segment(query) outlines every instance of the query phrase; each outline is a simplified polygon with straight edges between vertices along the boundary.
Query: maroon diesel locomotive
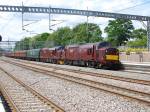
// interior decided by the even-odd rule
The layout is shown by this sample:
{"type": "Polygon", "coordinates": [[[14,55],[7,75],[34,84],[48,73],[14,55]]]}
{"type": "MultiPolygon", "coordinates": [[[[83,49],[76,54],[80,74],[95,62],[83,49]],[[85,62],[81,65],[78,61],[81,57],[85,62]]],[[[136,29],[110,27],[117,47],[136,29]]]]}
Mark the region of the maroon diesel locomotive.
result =
{"type": "Polygon", "coordinates": [[[93,43],[81,45],[71,46],[66,46],[65,51],[65,58],[64,63],[67,64],[77,65],[86,66],[102,68],[117,68],[122,65],[119,64],[121,64],[119,60],[119,53],[118,49],[110,47],[110,44],[107,42],[103,42],[99,43],[93,43]]]}

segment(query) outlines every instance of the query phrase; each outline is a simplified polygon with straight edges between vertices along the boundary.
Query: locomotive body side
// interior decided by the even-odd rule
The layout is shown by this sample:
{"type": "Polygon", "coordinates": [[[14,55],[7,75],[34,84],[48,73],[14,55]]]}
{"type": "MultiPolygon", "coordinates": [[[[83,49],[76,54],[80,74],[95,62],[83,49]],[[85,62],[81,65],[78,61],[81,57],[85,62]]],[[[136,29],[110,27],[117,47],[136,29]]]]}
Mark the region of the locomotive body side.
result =
{"type": "Polygon", "coordinates": [[[62,52],[63,47],[61,46],[57,46],[59,47],[49,48],[44,48],[40,50],[40,61],[45,62],[58,63],[60,64],[62,52]]]}
{"type": "Polygon", "coordinates": [[[79,58],[80,65],[85,66],[93,66],[94,67],[95,66],[94,57],[94,44],[92,43],[90,44],[80,45],[79,49],[79,53],[80,59],[79,58]]]}
{"type": "Polygon", "coordinates": [[[51,57],[50,53],[51,54],[50,50],[47,48],[42,48],[40,51],[40,61],[43,62],[50,62],[51,57]]]}
{"type": "Polygon", "coordinates": [[[80,59],[79,52],[79,45],[68,45],[70,46],[66,46],[65,51],[65,64],[76,65],[78,65],[79,57],[80,59]]]}
{"type": "Polygon", "coordinates": [[[93,52],[94,52],[93,48],[93,44],[89,44],[91,45],[83,45],[79,47],[80,49],[79,50],[80,60],[89,61],[93,61],[93,52]]]}

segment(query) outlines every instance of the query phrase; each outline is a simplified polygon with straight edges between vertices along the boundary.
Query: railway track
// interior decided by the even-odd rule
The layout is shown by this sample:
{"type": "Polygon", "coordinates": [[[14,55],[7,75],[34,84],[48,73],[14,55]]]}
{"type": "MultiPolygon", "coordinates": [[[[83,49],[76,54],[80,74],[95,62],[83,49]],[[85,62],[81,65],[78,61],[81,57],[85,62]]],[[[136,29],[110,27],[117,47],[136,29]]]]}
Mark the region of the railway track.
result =
{"type": "MultiPolygon", "coordinates": [[[[42,73],[46,75],[50,75],[56,77],[70,81],[81,84],[92,87],[93,88],[99,89],[116,94],[123,96],[127,98],[133,99],[147,104],[150,105],[150,93],[148,93],[136,90],[129,89],[121,87],[120,87],[113,85],[107,84],[100,82],[98,82],[82,77],[82,74],[79,74],[82,72],[77,72],[78,74],[79,75],[75,74],[71,75],[71,71],[70,74],[63,73],[63,71],[57,70],[53,68],[46,68],[48,67],[33,64],[29,63],[31,64],[17,62],[11,61],[12,62],[4,60],[7,62],[11,64],[13,64],[24,68],[29,69],[33,71],[42,73]]],[[[73,70],[72,74],[74,72],[73,70]]],[[[118,80],[120,79],[115,79],[118,80]]],[[[84,73],[85,75],[85,72],[84,73]]]]}
{"type": "Polygon", "coordinates": [[[150,71],[139,70],[131,69],[125,69],[127,70],[123,70],[122,72],[129,73],[138,73],[143,74],[150,75],[150,71]]]}
{"type": "MultiPolygon", "coordinates": [[[[45,67],[48,68],[52,68],[56,70],[61,70],[71,72],[78,73],[82,75],[88,75],[96,77],[100,77],[105,78],[117,80],[128,82],[140,84],[146,85],[150,85],[150,81],[143,80],[135,79],[124,77],[118,76],[114,76],[110,74],[95,73],[91,72],[87,71],[89,72],[76,70],[64,68],[58,67],[60,68],[53,67],[55,66],[47,65],[39,64],[28,61],[29,62],[23,61],[23,63],[29,64],[33,64],[39,66],[45,67]]],[[[123,71],[126,72],[138,73],[139,72],[131,71],[123,71]]]]}
{"type": "MultiPolygon", "coordinates": [[[[150,75],[150,70],[149,69],[150,67],[148,66],[149,67],[145,66],[144,67],[139,65],[138,66],[132,65],[125,65],[125,70],[121,70],[121,72],[130,73],[138,73],[143,74],[150,75]]],[[[119,79],[124,81],[127,80],[125,81],[134,82],[135,84],[135,79],[131,81],[131,79],[127,78],[124,80],[124,78],[122,77],[109,75],[107,74],[101,74],[90,72],[91,73],[87,72],[86,73],[87,74],[93,74],[95,77],[96,75],[95,74],[98,74],[98,77],[101,77],[115,79],[119,79]]],[[[52,67],[52,68],[55,66],[45,65],[41,65],[47,67],[52,67]]],[[[62,68],[58,68],[61,69],[69,71],[71,69],[62,68]]],[[[137,81],[140,83],[138,84],[143,84],[143,81],[141,80],[137,81]]],[[[147,85],[148,84],[149,86],[150,83],[148,81],[144,84],[147,85]]],[[[83,71],[75,70],[73,71],[76,72],[81,72],[83,71]]],[[[28,63],[26,62],[23,60],[25,63],[28,63]]],[[[18,60],[21,61],[22,61],[22,60],[18,60]]],[[[35,62],[34,64],[36,64],[35,62]]],[[[38,63],[37,65],[39,65],[38,63]]],[[[83,72],[85,73],[85,71],[83,72]]]]}
{"type": "Polygon", "coordinates": [[[132,65],[125,65],[125,68],[127,69],[124,70],[125,72],[138,73],[150,75],[150,66],[143,66],[137,65],[139,66],[135,65],[130,66],[132,65]]]}
{"type": "Polygon", "coordinates": [[[0,90],[5,98],[12,112],[26,112],[24,111],[33,112],[43,111],[50,112],[64,112],[64,110],[55,104],[45,97],[40,94],[29,86],[22,82],[22,81],[15,77],[10,73],[9,73],[2,68],[0,66],[0,78],[1,76],[0,85],[0,90]]]}

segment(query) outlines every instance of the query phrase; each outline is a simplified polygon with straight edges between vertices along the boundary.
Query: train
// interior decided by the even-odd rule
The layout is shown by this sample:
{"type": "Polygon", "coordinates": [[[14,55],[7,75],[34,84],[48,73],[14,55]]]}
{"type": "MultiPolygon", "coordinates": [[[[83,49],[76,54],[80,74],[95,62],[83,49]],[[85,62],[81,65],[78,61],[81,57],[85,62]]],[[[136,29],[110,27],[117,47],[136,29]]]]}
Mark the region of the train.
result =
{"type": "Polygon", "coordinates": [[[92,67],[96,68],[115,69],[122,69],[123,67],[119,59],[119,51],[117,48],[111,47],[110,43],[108,42],[99,42],[95,43],[81,44],[74,45],[60,46],[49,48],[45,48],[26,50],[10,52],[6,54],[4,54],[8,57],[16,58],[21,59],[35,61],[50,63],[59,64],[73,65],[77,66],[92,67]]]}

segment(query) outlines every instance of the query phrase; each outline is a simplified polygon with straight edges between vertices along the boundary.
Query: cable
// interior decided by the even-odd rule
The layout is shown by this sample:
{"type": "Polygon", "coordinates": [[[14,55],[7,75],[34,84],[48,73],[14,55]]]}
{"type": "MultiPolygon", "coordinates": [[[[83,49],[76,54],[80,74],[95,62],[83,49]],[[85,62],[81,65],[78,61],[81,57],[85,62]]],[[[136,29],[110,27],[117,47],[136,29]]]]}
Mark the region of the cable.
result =
{"type": "MultiPolygon", "coordinates": [[[[16,18],[13,17],[18,16],[17,13],[18,12],[14,13],[12,17],[11,16],[11,20],[10,18],[9,20],[6,24],[2,26],[0,31],[4,30],[9,24],[9,23],[16,18]]],[[[28,0],[24,1],[26,2],[28,0]]]]}
{"type": "Polygon", "coordinates": [[[140,4],[139,4],[129,7],[116,11],[118,12],[130,9],[140,6],[145,4],[150,3],[150,1],[146,1],[148,2],[144,2],[140,4]]]}
{"type": "MultiPolygon", "coordinates": [[[[110,8],[113,8],[111,9],[118,7],[116,6],[125,5],[123,4],[119,4],[110,8]]],[[[132,1],[125,2],[128,3],[134,3],[134,0],[130,0],[132,1]]],[[[105,9],[104,8],[104,10],[105,10],[105,9]]]]}
{"type": "MultiPolygon", "coordinates": [[[[139,4],[119,10],[117,12],[124,11],[125,10],[131,9],[148,3],[150,3],[150,1],[147,1],[140,4],[139,4]]],[[[144,28],[148,27],[146,25],[143,21],[139,21],[142,25],[144,28]]],[[[115,12],[116,12],[116,11],[115,12]]]]}
{"type": "Polygon", "coordinates": [[[11,21],[13,21],[15,16],[18,16],[16,12],[14,15],[13,13],[13,16],[9,19],[7,23],[1,27],[1,30],[3,30],[8,26],[11,21]]]}
{"type": "MultiPolygon", "coordinates": [[[[139,4],[129,7],[122,9],[114,11],[116,10],[113,10],[113,12],[119,12],[124,10],[131,9],[135,7],[137,7],[145,4],[150,3],[150,1],[145,1],[147,2],[143,2],[139,4]]],[[[134,1],[133,0],[128,2],[126,3],[134,3],[134,1]]],[[[116,7],[116,6],[115,5],[115,7],[116,7]]]]}

